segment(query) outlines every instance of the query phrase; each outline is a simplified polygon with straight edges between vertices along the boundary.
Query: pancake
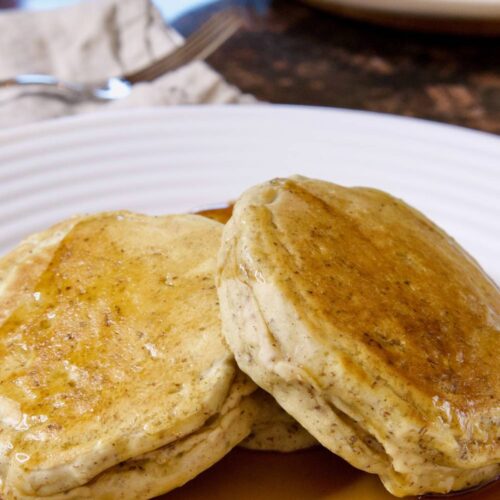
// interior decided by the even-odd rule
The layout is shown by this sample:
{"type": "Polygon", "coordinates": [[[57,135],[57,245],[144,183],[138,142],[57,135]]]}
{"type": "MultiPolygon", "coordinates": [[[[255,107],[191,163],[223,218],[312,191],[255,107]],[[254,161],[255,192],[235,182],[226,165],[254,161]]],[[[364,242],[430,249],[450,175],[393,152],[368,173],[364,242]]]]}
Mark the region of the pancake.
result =
{"type": "Polygon", "coordinates": [[[415,209],[381,191],[365,188],[345,188],[326,182],[300,177],[274,180],[250,189],[237,201],[232,218],[225,227],[219,259],[218,287],[224,333],[240,367],[322,444],[360,469],[378,474],[388,490],[396,496],[460,490],[489,481],[500,473],[499,425],[500,421],[500,295],[497,287],[471,257],[453,239],[415,209]]]}
{"type": "Polygon", "coordinates": [[[254,384],[238,370],[221,334],[217,297],[214,284],[215,256],[220,244],[222,225],[196,215],[150,217],[121,211],[73,219],[29,239],[0,261],[0,441],[0,489],[2,498],[147,498],[179,486],[215,462],[249,434],[255,418],[254,384]]]}
{"type": "MultiPolygon", "coordinates": [[[[248,392],[254,388],[240,371],[219,413],[198,430],[170,444],[146,454],[128,460],[110,468],[97,476],[85,485],[63,493],[42,497],[46,500],[103,500],[151,498],[160,495],[184,484],[219,460],[249,433],[258,412],[258,407],[248,392]]],[[[34,497],[21,497],[27,500],[34,497]]]]}
{"type": "Polygon", "coordinates": [[[279,406],[271,395],[262,390],[258,390],[251,395],[252,401],[256,404],[255,411],[255,416],[250,435],[240,443],[240,447],[260,451],[275,451],[284,453],[296,451],[309,448],[318,445],[317,440],[308,432],[292,417],[279,406]]]}
{"type": "Polygon", "coordinates": [[[75,217],[58,224],[47,230],[35,234],[27,238],[14,250],[0,259],[0,324],[4,321],[20,301],[29,297],[38,278],[47,266],[62,239],[81,218],[75,217]]]}
{"type": "MultiPolygon", "coordinates": [[[[312,447],[319,443],[292,417],[283,410],[269,394],[261,390],[257,390],[252,397],[257,406],[256,409],[257,415],[250,435],[240,443],[240,447],[260,451],[291,452],[312,447]]],[[[198,214],[224,224],[228,222],[232,214],[233,204],[222,207],[209,209],[197,212],[198,214]]]]}

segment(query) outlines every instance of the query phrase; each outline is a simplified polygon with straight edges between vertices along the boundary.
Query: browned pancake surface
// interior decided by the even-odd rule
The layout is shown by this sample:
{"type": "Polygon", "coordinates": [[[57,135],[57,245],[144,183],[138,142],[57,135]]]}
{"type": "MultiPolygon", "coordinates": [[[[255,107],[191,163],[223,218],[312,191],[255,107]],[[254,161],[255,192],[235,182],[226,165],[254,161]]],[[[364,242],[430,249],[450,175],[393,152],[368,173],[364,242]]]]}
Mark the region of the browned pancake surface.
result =
{"type": "Polygon", "coordinates": [[[379,474],[388,488],[398,496],[466,488],[494,477],[500,472],[499,426],[500,422],[500,291],[476,262],[450,237],[417,210],[384,192],[367,188],[347,188],[319,180],[297,177],[289,179],[277,179],[249,189],[235,204],[233,216],[225,228],[219,260],[218,288],[225,334],[241,369],[247,373],[325,446],[363,470],[379,474]]]}
{"type": "Polygon", "coordinates": [[[313,323],[317,317],[334,325],[339,334],[334,338],[329,338],[318,330],[313,330],[325,343],[342,344],[345,338],[372,353],[391,370],[430,396],[451,403],[455,409],[468,412],[492,405],[492,401],[500,402],[500,379],[498,367],[500,356],[500,296],[497,288],[478,266],[453,240],[421,214],[400,200],[378,190],[363,188],[348,189],[327,183],[287,180],[276,180],[269,187],[269,197],[280,196],[269,205],[248,207],[248,225],[257,218],[262,255],[258,253],[258,243],[253,258],[280,282],[291,300],[307,314],[306,318],[313,323]],[[295,281],[293,288],[285,286],[289,280],[295,281]],[[268,251],[274,247],[281,248],[278,252],[268,251]]]}

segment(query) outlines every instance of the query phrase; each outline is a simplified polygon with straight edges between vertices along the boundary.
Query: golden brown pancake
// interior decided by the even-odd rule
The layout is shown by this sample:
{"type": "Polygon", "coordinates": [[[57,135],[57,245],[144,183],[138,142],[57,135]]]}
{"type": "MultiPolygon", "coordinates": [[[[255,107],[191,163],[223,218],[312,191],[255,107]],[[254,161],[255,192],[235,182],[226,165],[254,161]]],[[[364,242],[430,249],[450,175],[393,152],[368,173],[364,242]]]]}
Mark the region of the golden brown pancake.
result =
{"type": "Polygon", "coordinates": [[[287,413],[279,406],[271,395],[260,389],[252,394],[251,398],[255,405],[255,419],[252,426],[252,430],[248,437],[241,442],[239,446],[249,449],[259,451],[263,451],[292,452],[309,448],[318,445],[317,440],[308,432],[291,416],[287,413]]]}
{"type": "Polygon", "coordinates": [[[195,215],[151,217],[120,211],[73,219],[27,240],[0,261],[0,493],[3,498],[147,498],[179,486],[215,462],[249,434],[255,417],[251,395],[256,386],[238,371],[221,333],[217,297],[214,283],[215,255],[219,247],[222,225],[195,215]]]}
{"type": "Polygon", "coordinates": [[[249,189],[236,203],[231,221],[226,225],[219,260],[218,286],[224,332],[241,369],[275,398],[281,406],[310,432],[319,442],[360,469],[379,474],[386,487],[397,496],[464,489],[492,479],[500,473],[499,425],[500,421],[500,297],[499,290],[479,266],[454,240],[415,209],[381,191],[365,188],[345,188],[326,182],[299,177],[272,181],[249,189]]]}

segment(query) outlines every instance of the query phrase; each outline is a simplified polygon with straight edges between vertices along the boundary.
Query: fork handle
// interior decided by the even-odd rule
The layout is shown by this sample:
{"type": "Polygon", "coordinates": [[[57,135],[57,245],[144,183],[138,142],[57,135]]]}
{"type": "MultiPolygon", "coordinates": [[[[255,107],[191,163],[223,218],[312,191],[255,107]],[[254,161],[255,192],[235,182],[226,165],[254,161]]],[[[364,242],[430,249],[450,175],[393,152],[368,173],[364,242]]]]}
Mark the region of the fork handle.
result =
{"type": "Polygon", "coordinates": [[[63,81],[54,76],[45,74],[24,74],[0,81],[0,88],[15,87],[28,87],[33,86],[55,91],[56,94],[64,95],[72,101],[79,102],[87,100],[104,101],[114,100],[120,98],[125,97],[130,93],[131,87],[130,83],[123,79],[115,77],[109,79],[99,85],[94,85],[63,81]]]}
{"type": "Polygon", "coordinates": [[[61,80],[53,76],[44,74],[24,74],[0,81],[0,88],[23,86],[39,86],[48,87],[56,90],[69,91],[77,93],[82,93],[85,89],[84,85],[68,83],[61,80]]]}

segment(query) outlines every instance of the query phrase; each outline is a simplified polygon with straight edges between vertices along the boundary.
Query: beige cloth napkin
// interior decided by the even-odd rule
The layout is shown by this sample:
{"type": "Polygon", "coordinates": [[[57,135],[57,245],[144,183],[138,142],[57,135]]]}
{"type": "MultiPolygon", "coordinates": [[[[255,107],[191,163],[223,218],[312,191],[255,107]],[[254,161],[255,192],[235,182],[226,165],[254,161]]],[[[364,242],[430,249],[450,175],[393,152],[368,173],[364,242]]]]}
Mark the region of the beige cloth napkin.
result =
{"type": "MultiPolygon", "coordinates": [[[[73,6],[50,11],[36,12],[7,12],[0,15],[0,79],[23,73],[48,73],[72,81],[97,81],[141,68],[176,48],[182,41],[182,37],[165,23],[156,9],[149,0],[87,0],[73,6]]],[[[26,89],[0,89],[0,128],[67,115],[85,112],[136,106],[150,106],[184,104],[253,102],[253,97],[240,94],[239,90],[225,82],[222,77],[203,62],[193,62],[150,83],[135,84],[130,97],[110,103],[85,103],[76,105],[26,89]]]]}

